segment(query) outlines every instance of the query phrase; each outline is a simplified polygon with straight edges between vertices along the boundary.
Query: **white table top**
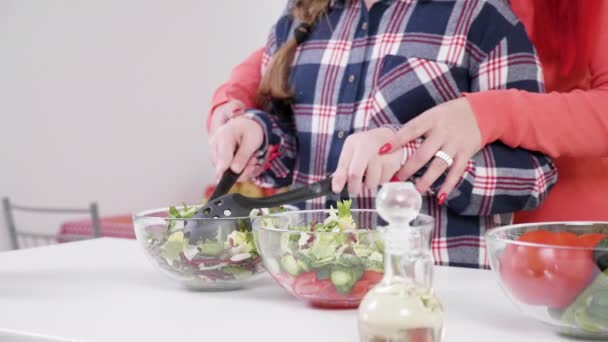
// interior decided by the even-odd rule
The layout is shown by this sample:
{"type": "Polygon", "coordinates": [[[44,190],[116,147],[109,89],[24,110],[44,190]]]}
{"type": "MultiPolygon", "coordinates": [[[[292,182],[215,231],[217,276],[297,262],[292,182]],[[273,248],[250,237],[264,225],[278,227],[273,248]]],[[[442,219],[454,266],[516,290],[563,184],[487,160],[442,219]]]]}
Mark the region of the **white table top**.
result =
{"type": "MultiPolygon", "coordinates": [[[[12,252],[0,253],[0,341],[46,341],[50,340],[91,341],[299,341],[307,342],[339,341],[358,342],[356,310],[337,311],[314,309],[292,297],[268,278],[248,289],[229,292],[193,292],[185,290],[152,267],[135,241],[110,239],[95,240],[12,252]]],[[[518,314],[498,287],[490,271],[486,271],[436,267],[436,289],[446,310],[446,341],[510,341],[527,342],[559,341],[561,338],[542,325],[518,314]]]]}

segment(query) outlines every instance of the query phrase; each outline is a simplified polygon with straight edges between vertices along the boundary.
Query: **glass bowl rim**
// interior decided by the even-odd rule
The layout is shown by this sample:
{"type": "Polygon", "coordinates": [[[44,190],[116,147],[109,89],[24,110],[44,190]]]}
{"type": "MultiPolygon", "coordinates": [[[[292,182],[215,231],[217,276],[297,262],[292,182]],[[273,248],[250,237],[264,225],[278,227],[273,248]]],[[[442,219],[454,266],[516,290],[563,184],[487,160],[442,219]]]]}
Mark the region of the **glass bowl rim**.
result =
{"type": "MultiPolygon", "coordinates": [[[[149,216],[149,215],[157,213],[169,212],[170,207],[165,207],[161,208],[150,209],[146,210],[137,212],[132,215],[134,224],[136,220],[161,220],[166,222],[169,221],[179,221],[192,220],[196,221],[215,220],[219,220],[226,221],[242,219],[252,219],[249,216],[245,217],[233,217],[211,218],[175,218],[163,217],[149,216]]],[[[200,208],[205,205],[186,205],[189,207],[196,207],[200,208]]],[[[179,210],[185,207],[181,205],[174,207],[179,210]]]]}
{"type": "MultiPolygon", "coordinates": [[[[332,209],[308,209],[304,210],[299,210],[276,213],[253,217],[252,220],[252,228],[267,231],[295,233],[302,233],[302,231],[298,231],[278,228],[261,227],[256,224],[257,221],[265,218],[286,216],[288,214],[302,214],[319,213],[328,212],[332,209]]],[[[434,222],[434,218],[429,215],[419,213],[415,219],[422,218],[428,221],[423,224],[419,225],[415,228],[432,226],[434,222]]],[[[353,231],[327,232],[322,233],[341,234],[349,232],[375,232],[373,231],[381,232],[380,226],[375,229],[357,229],[353,231]]],[[[377,209],[351,209],[351,213],[378,213],[377,209]]],[[[303,231],[305,233],[311,231],[303,231]]]]}
{"type": "Polygon", "coordinates": [[[489,240],[498,242],[502,242],[506,244],[527,247],[546,248],[566,250],[597,251],[608,252],[608,248],[587,247],[577,246],[560,246],[542,243],[524,242],[510,239],[500,238],[496,236],[498,233],[530,227],[537,227],[539,228],[534,230],[540,230],[544,227],[555,226],[557,225],[562,226],[590,226],[596,224],[604,224],[608,225],[608,221],[556,221],[552,222],[527,223],[508,225],[491,229],[486,232],[485,235],[486,240],[489,240]]]}

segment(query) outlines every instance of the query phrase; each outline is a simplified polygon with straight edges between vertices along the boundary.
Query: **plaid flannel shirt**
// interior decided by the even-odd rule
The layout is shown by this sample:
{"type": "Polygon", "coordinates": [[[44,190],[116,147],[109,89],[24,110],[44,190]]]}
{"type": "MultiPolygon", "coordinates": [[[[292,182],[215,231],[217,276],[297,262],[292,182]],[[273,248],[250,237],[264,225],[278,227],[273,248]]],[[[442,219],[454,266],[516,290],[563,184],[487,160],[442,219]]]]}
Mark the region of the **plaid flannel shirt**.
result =
{"type": "MultiPolygon", "coordinates": [[[[543,91],[542,75],[538,59],[523,27],[504,2],[497,0],[442,0],[436,1],[380,0],[368,10],[361,0],[347,2],[336,0],[331,3],[328,13],[317,22],[307,40],[298,47],[290,77],[295,96],[292,106],[294,122],[280,121],[270,108],[266,111],[250,110],[247,115],[264,126],[266,141],[261,153],[266,154],[271,147],[278,148],[279,155],[256,181],[264,186],[304,185],[323,179],[335,171],[345,139],[351,134],[380,127],[398,128],[421,113],[441,103],[461,96],[463,92],[476,92],[491,89],[517,88],[532,92],[543,91]]],[[[537,208],[557,179],[556,168],[551,160],[543,155],[494,143],[486,147],[472,158],[461,181],[443,206],[439,206],[433,192],[423,195],[423,211],[436,219],[431,251],[437,264],[468,267],[489,267],[483,233],[496,226],[509,223],[513,212],[537,208]]],[[[291,15],[291,2],[270,33],[263,63],[263,71],[275,51],[290,37],[299,23],[291,15]]],[[[354,207],[373,208],[375,192],[366,191],[354,200],[354,207]]],[[[319,209],[333,204],[336,198],[321,198],[303,204],[309,209],[319,209]]],[[[408,156],[421,144],[419,139],[405,146],[408,156]]],[[[436,192],[443,181],[443,177],[432,187],[436,192]]]]}

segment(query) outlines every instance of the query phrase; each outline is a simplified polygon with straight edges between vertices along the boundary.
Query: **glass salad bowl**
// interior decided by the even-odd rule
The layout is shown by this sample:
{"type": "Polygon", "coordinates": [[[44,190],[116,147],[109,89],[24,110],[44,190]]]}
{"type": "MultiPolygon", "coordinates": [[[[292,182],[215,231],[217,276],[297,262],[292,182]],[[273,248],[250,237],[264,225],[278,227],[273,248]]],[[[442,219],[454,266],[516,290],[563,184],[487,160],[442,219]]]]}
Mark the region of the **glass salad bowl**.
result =
{"type": "Polygon", "coordinates": [[[190,289],[197,290],[225,290],[241,288],[258,277],[264,270],[263,264],[255,246],[251,229],[251,221],[250,217],[223,219],[209,219],[191,218],[199,207],[193,206],[184,206],[150,210],[133,215],[136,238],[153,264],[164,273],[190,289]],[[212,231],[194,241],[190,238],[190,234],[184,228],[188,222],[193,220],[203,224],[205,220],[213,220],[212,231]]]}
{"type": "Polygon", "coordinates": [[[581,338],[608,339],[608,223],[576,222],[516,225],[498,228],[488,232],[486,238],[492,268],[503,290],[521,312],[530,317],[552,326],[558,333],[581,338]]]}
{"type": "Polygon", "coordinates": [[[367,292],[382,279],[384,271],[384,246],[381,227],[386,224],[377,214],[375,210],[350,210],[350,202],[341,202],[336,209],[322,210],[292,211],[253,218],[254,239],[267,269],[274,280],[291,294],[315,307],[340,309],[357,308],[367,292]]]}

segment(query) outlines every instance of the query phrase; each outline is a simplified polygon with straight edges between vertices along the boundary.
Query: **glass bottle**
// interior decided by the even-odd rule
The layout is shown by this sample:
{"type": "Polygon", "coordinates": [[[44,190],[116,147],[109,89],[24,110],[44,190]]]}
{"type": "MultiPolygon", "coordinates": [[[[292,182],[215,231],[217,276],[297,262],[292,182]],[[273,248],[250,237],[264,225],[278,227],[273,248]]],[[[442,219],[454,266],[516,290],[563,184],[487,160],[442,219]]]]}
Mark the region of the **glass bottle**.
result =
{"type": "Polygon", "coordinates": [[[416,222],[422,203],[422,198],[412,183],[386,183],[379,192],[376,201],[376,205],[379,215],[389,224],[384,229],[385,248],[384,263],[385,261],[384,276],[381,282],[367,293],[360,305],[358,318],[360,341],[365,342],[437,342],[443,339],[443,309],[432,289],[432,260],[430,256],[428,240],[432,229],[432,220],[427,220],[426,224],[421,225],[416,222]]]}

